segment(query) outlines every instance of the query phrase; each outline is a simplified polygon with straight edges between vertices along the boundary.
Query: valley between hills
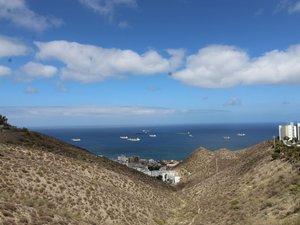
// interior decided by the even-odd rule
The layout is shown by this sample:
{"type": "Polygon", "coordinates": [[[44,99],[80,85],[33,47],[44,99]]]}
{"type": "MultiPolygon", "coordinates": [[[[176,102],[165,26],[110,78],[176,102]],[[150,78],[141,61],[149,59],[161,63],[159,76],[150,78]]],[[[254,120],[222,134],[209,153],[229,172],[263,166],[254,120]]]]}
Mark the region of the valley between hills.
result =
{"type": "Polygon", "coordinates": [[[267,141],[239,151],[230,151],[226,149],[221,149],[217,151],[210,151],[204,148],[197,149],[185,160],[175,168],[183,179],[178,186],[171,186],[153,178],[103,157],[98,157],[84,149],[79,148],[50,137],[23,129],[11,128],[0,131],[0,224],[7,225],[25,224],[36,225],[52,224],[63,225],[69,224],[74,225],[133,225],[137,224],[150,225],[225,225],[229,224],[282,225],[300,225],[300,185],[299,162],[282,159],[273,159],[272,154],[274,150],[272,142],[267,141]]]}

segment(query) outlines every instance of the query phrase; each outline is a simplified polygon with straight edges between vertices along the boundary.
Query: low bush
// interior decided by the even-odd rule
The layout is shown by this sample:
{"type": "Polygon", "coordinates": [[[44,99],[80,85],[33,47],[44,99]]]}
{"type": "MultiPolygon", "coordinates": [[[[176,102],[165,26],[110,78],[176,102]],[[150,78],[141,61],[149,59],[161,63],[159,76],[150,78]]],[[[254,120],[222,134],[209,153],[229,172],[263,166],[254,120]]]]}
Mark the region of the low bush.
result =
{"type": "Polygon", "coordinates": [[[273,160],[278,159],[284,159],[294,163],[296,163],[300,162],[300,147],[296,146],[286,146],[282,141],[278,140],[275,141],[275,146],[273,146],[274,150],[274,151],[272,154],[272,158],[273,160]]]}

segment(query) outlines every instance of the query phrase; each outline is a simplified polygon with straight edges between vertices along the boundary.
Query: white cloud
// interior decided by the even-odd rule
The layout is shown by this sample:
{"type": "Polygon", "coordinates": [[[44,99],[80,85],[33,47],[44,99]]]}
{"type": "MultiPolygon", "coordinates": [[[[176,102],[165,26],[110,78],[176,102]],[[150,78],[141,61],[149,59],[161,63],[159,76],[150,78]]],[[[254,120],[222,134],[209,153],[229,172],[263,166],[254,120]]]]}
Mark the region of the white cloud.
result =
{"type": "Polygon", "coordinates": [[[63,22],[59,19],[54,17],[48,16],[48,17],[40,15],[34,12],[30,9],[29,8],[25,1],[26,0],[0,0],[0,20],[4,19],[13,23],[16,25],[29,29],[37,31],[42,31],[50,27],[56,27],[61,26],[63,22]]]}
{"type": "Polygon", "coordinates": [[[11,69],[5,66],[0,65],[0,77],[3,76],[10,75],[11,73],[11,69]]]}
{"type": "Polygon", "coordinates": [[[300,11],[300,1],[298,0],[297,1],[293,0],[281,0],[277,5],[277,6],[274,12],[277,13],[283,11],[285,11],[289,13],[290,14],[299,13],[300,11]]]}
{"type": "Polygon", "coordinates": [[[66,79],[77,80],[83,82],[88,82],[101,81],[110,77],[119,77],[128,74],[146,75],[169,72],[174,70],[181,64],[184,54],[184,50],[166,50],[172,56],[169,58],[162,57],[159,53],[153,50],[149,50],[143,54],[139,54],[131,50],[124,50],[112,48],[108,49],[92,45],[81,44],[76,42],[58,41],[53,41],[51,42],[35,42],[35,43],[39,50],[37,54],[37,59],[55,59],[64,63],[65,67],[61,68],[60,73],[62,79],[66,79]]]}
{"type": "Polygon", "coordinates": [[[38,106],[10,107],[0,106],[0,112],[6,115],[12,116],[33,117],[39,116],[48,117],[53,117],[57,116],[62,117],[83,117],[87,118],[106,117],[106,116],[113,117],[126,116],[141,117],[166,116],[176,114],[187,114],[191,113],[202,114],[223,113],[228,111],[223,110],[213,109],[178,109],[158,107],[136,106],[43,106],[38,106]]]}
{"type": "Polygon", "coordinates": [[[291,46],[287,49],[282,51],[278,50],[267,52],[261,56],[256,58],[252,58],[243,50],[232,46],[220,45],[212,45],[199,50],[196,54],[188,56],[185,68],[174,73],[173,72],[173,77],[188,84],[206,88],[220,88],[229,87],[237,85],[268,84],[295,83],[300,83],[300,45],[291,46]]]}
{"type": "Polygon", "coordinates": [[[102,126],[107,125],[109,126],[114,125],[118,126],[123,125],[129,126],[141,124],[158,124],[169,123],[180,116],[183,118],[191,118],[190,115],[205,117],[206,116],[218,116],[229,112],[227,110],[205,109],[198,109],[194,110],[188,109],[179,109],[158,107],[136,106],[39,106],[0,106],[0,114],[7,116],[13,124],[17,124],[19,126],[61,126],[69,125],[67,126],[74,126],[74,120],[76,120],[76,125],[91,125],[93,126],[98,125],[102,126]]]}
{"type": "Polygon", "coordinates": [[[7,114],[12,115],[35,116],[71,116],[78,117],[85,116],[83,117],[96,116],[141,116],[162,115],[167,115],[172,114],[178,112],[174,109],[163,108],[155,107],[136,107],[126,106],[122,107],[122,106],[117,107],[85,106],[72,107],[70,106],[52,106],[47,107],[1,107],[1,110],[6,112],[7,114]]]}
{"type": "Polygon", "coordinates": [[[49,65],[45,65],[40,63],[30,62],[28,62],[28,63],[21,67],[21,71],[33,78],[43,77],[45,78],[49,78],[53,76],[57,73],[57,68],[53,66],[49,65]]]}
{"type": "Polygon", "coordinates": [[[122,6],[130,7],[134,7],[137,5],[136,0],[79,0],[79,2],[88,8],[91,9],[96,12],[103,16],[112,16],[116,8],[122,6]]]}
{"type": "Polygon", "coordinates": [[[290,6],[288,10],[290,14],[291,13],[299,13],[300,11],[300,1],[296,2],[294,4],[290,6]]]}
{"type": "Polygon", "coordinates": [[[181,66],[182,66],[184,58],[186,53],[184,49],[168,49],[166,50],[169,55],[173,57],[169,60],[170,67],[169,72],[172,72],[177,69],[181,66]]]}
{"type": "Polygon", "coordinates": [[[28,47],[19,41],[11,38],[0,35],[0,57],[18,56],[22,55],[26,55],[29,51],[28,47]]]}
{"type": "Polygon", "coordinates": [[[241,106],[242,104],[242,102],[240,98],[236,97],[232,97],[228,99],[229,100],[225,102],[224,105],[225,106],[241,106]]]}

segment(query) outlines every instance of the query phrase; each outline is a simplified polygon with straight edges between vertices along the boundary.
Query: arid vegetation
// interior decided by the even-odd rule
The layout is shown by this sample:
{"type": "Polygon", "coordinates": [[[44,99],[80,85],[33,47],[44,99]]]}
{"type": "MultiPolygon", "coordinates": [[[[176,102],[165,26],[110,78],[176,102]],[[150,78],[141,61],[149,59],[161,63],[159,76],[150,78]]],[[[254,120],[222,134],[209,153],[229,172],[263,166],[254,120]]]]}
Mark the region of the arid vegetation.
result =
{"type": "Polygon", "coordinates": [[[0,125],[8,125],[8,121],[7,123],[8,120],[6,116],[4,116],[0,115],[0,125]]]}
{"type": "Polygon", "coordinates": [[[178,217],[181,219],[174,219],[186,222],[182,224],[190,224],[192,218],[192,224],[276,224],[291,224],[295,225],[300,223],[299,211],[300,209],[300,181],[299,170],[287,160],[272,160],[271,154],[274,151],[272,142],[266,142],[241,151],[235,152],[223,149],[223,150],[212,152],[205,149],[200,149],[196,151],[183,163],[176,168],[185,178],[185,183],[180,191],[183,199],[187,202],[182,209],[178,210],[178,217]]]}
{"type": "Polygon", "coordinates": [[[274,152],[272,153],[272,157],[273,159],[277,159],[286,160],[294,164],[296,164],[297,167],[300,167],[300,147],[295,145],[291,146],[288,146],[283,143],[283,141],[281,141],[277,139],[278,140],[275,140],[273,148],[274,148],[274,152]]]}
{"type": "Polygon", "coordinates": [[[161,182],[104,158],[97,157],[85,151],[38,134],[22,130],[6,130],[1,134],[0,159],[0,224],[29,224],[33,225],[42,224],[120,224],[156,224],[156,221],[166,221],[170,212],[179,202],[174,190],[161,182]]]}
{"type": "Polygon", "coordinates": [[[282,158],[274,159],[272,155],[274,151],[272,142],[266,142],[241,151],[235,152],[224,149],[214,152],[202,148],[194,152],[190,157],[180,164],[176,168],[183,178],[182,184],[175,188],[167,185],[158,180],[152,178],[102,157],[97,157],[87,151],[31,131],[11,127],[0,133],[0,224],[8,225],[21,224],[41,225],[48,224],[97,224],[101,225],[118,224],[145,224],[164,225],[187,224],[252,224],[295,225],[300,223],[299,215],[300,201],[299,171],[295,164],[282,158]]]}

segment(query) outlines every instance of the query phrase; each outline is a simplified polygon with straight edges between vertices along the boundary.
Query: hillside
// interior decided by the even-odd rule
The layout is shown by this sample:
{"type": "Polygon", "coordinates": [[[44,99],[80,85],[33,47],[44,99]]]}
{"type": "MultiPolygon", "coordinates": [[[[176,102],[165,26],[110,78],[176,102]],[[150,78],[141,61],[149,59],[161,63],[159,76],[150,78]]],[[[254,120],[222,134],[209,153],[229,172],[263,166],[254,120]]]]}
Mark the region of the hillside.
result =
{"type": "Polygon", "coordinates": [[[299,212],[300,208],[300,183],[299,168],[292,164],[278,160],[272,160],[271,155],[274,150],[271,142],[265,142],[240,151],[234,152],[224,149],[218,151],[212,152],[202,148],[197,150],[184,162],[177,167],[177,171],[184,176],[184,183],[182,188],[179,192],[181,196],[185,201],[184,207],[179,210],[175,221],[181,221],[181,224],[300,224],[299,212]]]}
{"type": "Polygon", "coordinates": [[[23,129],[9,128],[0,133],[0,224],[8,225],[19,224],[97,224],[101,225],[118,224],[170,224],[196,224],[299,224],[300,195],[299,168],[290,162],[279,160],[272,160],[272,143],[265,142],[240,151],[234,152],[224,149],[214,152],[203,148],[199,149],[175,168],[183,178],[182,183],[176,188],[166,185],[160,181],[133,170],[102,157],[97,157],[87,151],[40,134],[23,129]]]}
{"type": "Polygon", "coordinates": [[[13,224],[76,224],[80,225],[85,224],[156,224],[166,220],[169,213],[176,205],[176,197],[173,189],[154,179],[104,158],[95,156],[86,151],[45,136],[25,130],[6,130],[0,134],[0,224],[6,225],[13,224]]]}

